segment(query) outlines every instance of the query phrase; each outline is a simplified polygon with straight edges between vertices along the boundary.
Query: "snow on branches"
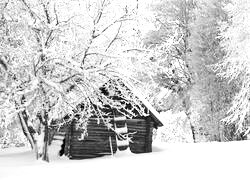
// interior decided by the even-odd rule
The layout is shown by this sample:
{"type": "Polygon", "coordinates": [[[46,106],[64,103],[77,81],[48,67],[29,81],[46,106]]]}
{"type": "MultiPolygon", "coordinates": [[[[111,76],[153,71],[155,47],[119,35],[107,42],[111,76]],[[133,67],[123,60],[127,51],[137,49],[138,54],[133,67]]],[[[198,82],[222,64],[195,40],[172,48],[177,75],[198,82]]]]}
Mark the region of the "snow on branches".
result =
{"type": "Polygon", "coordinates": [[[226,53],[225,58],[221,62],[217,64],[216,69],[221,77],[227,78],[229,81],[233,81],[238,82],[239,90],[234,98],[232,102],[232,106],[228,112],[228,116],[224,120],[229,123],[233,123],[237,124],[238,130],[242,131],[245,123],[249,122],[250,108],[250,103],[249,99],[250,93],[249,89],[250,85],[250,63],[249,59],[250,55],[250,51],[249,47],[250,41],[250,24],[248,20],[250,16],[249,7],[250,9],[250,2],[246,0],[238,0],[240,1],[232,0],[225,8],[231,18],[228,24],[225,24],[222,28],[221,38],[223,38],[222,45],[226,53]]]}
{"type": "MultiPolygon", "coordinates": [[[[120,80],[123,79],[124,71],[129,72],[129,68],[121,67],[125,61],[131,60],[123,50],[127,44],[124,34],[134,28],[129,24],[134,21],[135,15],[136,3],[127,3],[122,1],[102,0],[89,1],[61,0],[9,0],[5,6],[2,16],[5,19],[1,25],[1,32],[6,33],[0,40],[0,49],[2,54],[9,58],[7,61],[0,60],[0,68],[1,78],[5,79],[1,83],[0,111],[2,119],[11,121],[10,114],[19,117],[25,130],[25,126],[31,126],[39,134],[40,125],[44,126],[44,139],[48,139],[48,128],[53,125],[59,127],[75,119],[79,120],[79,127],[85,129],[89,117],[94,115],[101,120],[105,120],[107,113],[103,111],[106,107],[115,108],[128,117],[134,116],[136,111],[142,114],[146,112],[139,101],[120,80]],[[109,93],[113,92],[120,101],[114,100],[110,94],[105,95],[101,88],[107,86],[109,93]],[[131,104],[131,108],[127,109],[127,104],[131,104]]],[[[43,158],[48,161],[48,156],[43,158]]],[[[108,127],[109,122],[105,122],[108,127]]]]}
{"type": "MultiPolygon", "coordinates": [[[[126,103],[130,103],[139,112],[143,113],[139,101],[128,92],[119,82],[113,79],[121,79],[123,74],[120,71],[120,63],[128,58],[118,48],[124,45],[122,33],[130,30],[129,21],[132,21],[134,17],[134,8],[133,4],[119,3],[111,1],[102,0],[98,0],[94,2],[84,1],[66,1],[62,0],[58,1],[53,0],[37,1],[26,0],[14,1],[10,0],[5,8],[6,24],[9,28],[8,36],[15,41],[21,42],[14,47],[5,39],[1,40],[1,49],[10,57],[7,63],[9,67],[6,77],[9,77],[10,84],[9,91],[5,90],[3,93],[7,98],[5,106],[1,105],[5,112],[8,103],[8,109],[16,113],[24,111],[28,117],[28,121],[32,122],[43,110],[48,118],[48,125],[54,120],[60,126],[74,119],[75,115],[80,115],[83,122],[93,114],[97,114],[100,118],[106,115],[102,110],[107,104],[113,108],[124,109],[126,103]],[[99,89],[112,78],[114,83],[109,85],[111,89],[116,89],[120,94],[115,94],[124,100],[120,103],[104,95],[99,89]],[[70,118],[63,118],[66,116],[70,118]]],[[[134,115],[133,111],[129,111],[125,114],[130,117],[134,115]]],[[[1,69],[7,69],[4,63],[1,63],[1,69]]]]}

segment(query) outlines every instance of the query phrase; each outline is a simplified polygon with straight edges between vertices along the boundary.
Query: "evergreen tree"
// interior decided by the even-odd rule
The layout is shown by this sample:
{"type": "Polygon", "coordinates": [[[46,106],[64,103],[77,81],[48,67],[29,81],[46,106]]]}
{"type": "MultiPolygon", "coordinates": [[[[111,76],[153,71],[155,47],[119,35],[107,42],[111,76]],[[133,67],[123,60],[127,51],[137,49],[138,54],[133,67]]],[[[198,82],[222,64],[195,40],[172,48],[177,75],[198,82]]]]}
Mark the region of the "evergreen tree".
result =
{"type": "Polygon", "coordinates": [[[194,130],[193,123],[190,118],[190,96],[189,92],[191,88],[193,83],[192,74],[192,66],[188,57],[191,51],[190,46],[188,40],[192,32],[190,31],[191,26],[190,26],[194,19],[194,10],[196,5],[195,1],[191,0],[172,0],[168,1],[160,1],[154,6],[154,10],[156,14],[156,24],[158,27],[158,29],[149,33],[148,38],[145,39],[144,43],[148,46],[152,48],[160,48],[166,51],[159,56],[152,59],[161,60],[161,64],[165,69],[165,71],[159,71],[155,77],[156,82],[161,86],[168,89],[172,91],[171,95],[165,101],[165,110],[172,109],[175,111],[184,111],[187,117],[187,121],[192,131],[194,142],[195,140],[195,134],[194,130]]]}
{"type": "Polygon", "coordinates": [[[189,58],[192,65],[192,69],[194,73],[194,84],[190,93],[191,95],[191,103],[192,111],[191,115],[193,120],[197,124],[196,131],[203,140],[223,140],[223,124],[219,121],[224,117],[228,104],[230,86],[220,78],[216,77],[216,73],[211,69],[211,65],[215,64],[223,57],[224,53],[220,45],[221,40],[218,36],[220,32],[220,25],[227,20],[227,15],[223,8],[224,0],[205,0],[203,1],[197,1],[197,7],[195,13],[195,20],[192,24],[191,33],[189,40],[192,51],[189,58]]]}
{"type": "Polygon", "coordinates": [[[249,60],[250,54],[249,43],[250,45],[250,25],[249,21],[250,13],[249,9],[250,7],[250,2],[246,0],[232,0],[225,8],[227,13],[230,18],[228,23],[225,23],[221,30],[222,31],[221,36],[223,40],[221,43],[225,51],[225,55],[224,60],[217,64],[217,68],[218,75],[224,78],[227,78],[229,82],[233,82],[238,83],[239,89],[233,99],[231,107],[228,112],[227,117],[223,120],[228,123],[234,123],[236,126],[239,132],[245,131],[245,124],[247,124],[250,113],[250,105],[249,96],[250,92],[249,88],[250,84],[250,79],[249,75],[250,71],[249,65],[250,66],[249,60]]]}

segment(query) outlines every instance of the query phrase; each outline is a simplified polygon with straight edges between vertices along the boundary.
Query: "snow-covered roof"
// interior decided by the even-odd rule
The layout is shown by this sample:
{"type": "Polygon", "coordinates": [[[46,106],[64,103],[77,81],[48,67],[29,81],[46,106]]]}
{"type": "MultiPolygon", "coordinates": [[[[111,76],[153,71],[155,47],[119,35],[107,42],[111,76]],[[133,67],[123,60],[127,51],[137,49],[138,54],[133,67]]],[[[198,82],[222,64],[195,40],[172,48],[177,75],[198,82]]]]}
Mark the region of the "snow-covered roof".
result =
{"type": "Polygon", "coordinates": [[[149,111],[153,118],[153,119],[157,125],[159,127],[163,126],[163,123],[160,121],[163,121],[161,116],[160,115],[156,110],[151,104],[148,100],[146,100],[142,94],[134,87],[130,84],[126,83],[125,85],[129,88],[134,95],[138,98],[149,111]]]}
{"type": "MultiPolygon", "coordinates": [[[[148,100],[146,100],[144,96],[139,92],[137,88],[132,85],[128,80],[124,80],[123,78],[120,78],[116,79],[116,81],[120,81],[121,85],[122,84],[138,98],[147,109],[150,113],[149,113],[152,117],[152,119],[155,123],[156,126],[159,127],[163,126],[163,123],[160,121],[163,121],[162,117],[160,115],[156,110],[151,104],[148,100]]],[[[115,81],[111,79],[106,83],[112,83],[112,81],[115,81]]]]}

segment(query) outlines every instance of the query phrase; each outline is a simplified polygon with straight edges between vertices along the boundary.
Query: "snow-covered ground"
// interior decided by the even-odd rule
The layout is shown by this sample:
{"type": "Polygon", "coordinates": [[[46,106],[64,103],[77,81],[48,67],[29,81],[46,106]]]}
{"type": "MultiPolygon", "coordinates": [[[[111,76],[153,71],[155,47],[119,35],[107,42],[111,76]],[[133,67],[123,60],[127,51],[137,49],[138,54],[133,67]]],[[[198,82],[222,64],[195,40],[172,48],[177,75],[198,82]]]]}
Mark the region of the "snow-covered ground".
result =
{"type": "Polygon", "coordinates": [[[126,151],[120,152],[113,157],[107,156],[99,158],[83,160],[68,160],[65,158],[53,158],[50,163],[41,162],[34,159],[34,155],[28,148],[17,148],[0,150],[0,180],[10,179],[17,180],[23,179],[28,180],[52,179],[57,180],[65,179],[72,180],[96,179],[123,180],[123,179],[138,180],[150,179],[155,180],[162,179],[166,180],[171,179],[179,179],[183,180],[188,179],[196,180],[237,179],[250,179],[250,170],[249,166],[250,158],[250,141],[243,141],[239,142],[219,143],[218,142],[194,144],[179,144],[157,143],[153,145],[153,152],[145,154],[132,154],[126,151]]]}

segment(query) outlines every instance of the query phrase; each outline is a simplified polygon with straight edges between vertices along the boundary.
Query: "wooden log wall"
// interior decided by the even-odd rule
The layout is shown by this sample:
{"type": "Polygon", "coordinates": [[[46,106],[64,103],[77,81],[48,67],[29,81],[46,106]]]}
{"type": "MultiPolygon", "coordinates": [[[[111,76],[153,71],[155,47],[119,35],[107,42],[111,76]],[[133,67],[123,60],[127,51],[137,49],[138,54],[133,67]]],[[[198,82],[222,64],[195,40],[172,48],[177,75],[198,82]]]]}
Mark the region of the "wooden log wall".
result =
{"type": "Polygon", "coordinates": [[[72,123],[70,139],[69,148],[69,157],[72,159],[79,159],[96,157],[104,155],[111,154],[111,151],[109,137],[111,137],[112,145],[114,154],[116,151],[116,141],[114,132],[110,130],[105,126],[103,122],[100,122],[100,124],[97,124],[96,120],[90,120],[87,127],[87,136],[85,136],[84,140],[79,140],[80,136],[81,138],[82,131],[76,129],[75,123],[72,123]]]}
{"type": "MultiPolygon", "coordinates": [[[[100,156],[105,155],[110,155],[111,153],[109,137],[111,137],[112,144],[112,148],[114,153],[117,151],[117,147],[116,142],[115,133],[106,127],[102,121],[98,125],[96,120],[90,120],[88,124],[87,129],[88,135],[82,140],[78,140],[81,136],[81,130],[76,130],[76,124],[72,123],[71,127],[69,128],[69,132],[67,132],[66,139],[65,151],[68,155],[70,159],[78,159],[91,158],[100,156]]],[[[144,119],[140,118],[136,119],[127,119],[128,133],[136,133],[132,135],[132,142],[129,143],[129,147],[132,153],[143,153],[152,151],[152,135],[154,123],[151,121],[150,117],[144,119]]]]}
{"type": "Polygon", "coordinates": [[[133,136],[132,140],[133,142],[129,144],[129,145],[131,152],[136,153],[142,153],[151,152],[152,150],[152,138],[153,126],[153,122],[148,119],[144,120],[145,119],[133,119],[127,121],[128,127],[129,132],[136,132],[133,136]]]}

